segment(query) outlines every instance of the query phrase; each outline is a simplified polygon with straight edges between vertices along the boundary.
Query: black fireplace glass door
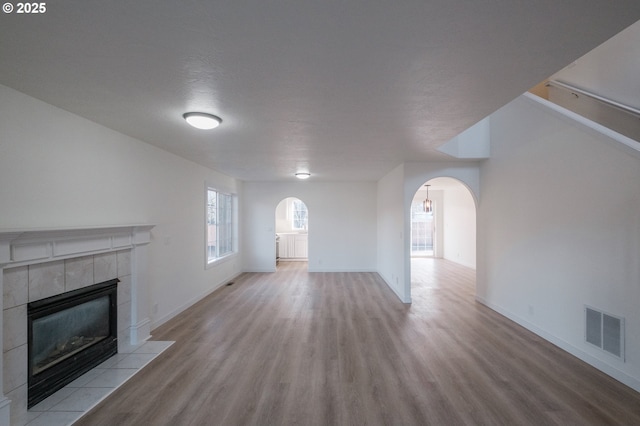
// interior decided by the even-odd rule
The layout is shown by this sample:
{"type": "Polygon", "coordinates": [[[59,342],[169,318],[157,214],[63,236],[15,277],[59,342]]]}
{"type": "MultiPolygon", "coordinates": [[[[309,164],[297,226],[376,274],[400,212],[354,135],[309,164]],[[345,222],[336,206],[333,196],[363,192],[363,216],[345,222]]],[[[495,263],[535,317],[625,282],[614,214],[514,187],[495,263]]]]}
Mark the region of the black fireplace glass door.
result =
{"type": "Polygon", "coordinates": [[[99,342],[109,336],[110,332],[109,316],[110,302],[110,296],[106,295],[75,306],[34,320],[32,326],[33,340],[32,357],[32,376],[72,356],[82,350],[99,342]]]}
{"type": "Polygon", "coordinates": [[[32,407],[42,400],[78,377],[117,353],[117,278],[104,282],[28,303],[28,408],[32,407]]]}

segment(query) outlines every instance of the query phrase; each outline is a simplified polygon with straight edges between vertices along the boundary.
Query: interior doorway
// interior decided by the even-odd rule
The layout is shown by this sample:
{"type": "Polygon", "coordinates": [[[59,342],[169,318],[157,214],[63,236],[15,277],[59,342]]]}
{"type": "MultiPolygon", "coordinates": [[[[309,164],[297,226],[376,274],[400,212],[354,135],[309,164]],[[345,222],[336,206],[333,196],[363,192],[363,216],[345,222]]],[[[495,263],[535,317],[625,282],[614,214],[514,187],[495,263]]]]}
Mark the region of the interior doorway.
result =
{"type": "Polygon", "coordinates": [[[474,197],[466,185],[456,179],[445,177],[439,177],[426,182],[417,190],[411,203],[410,214],[411,235],[410,252],[411,301],[416,303],[423,299],[428,303],[428,295],[434,284],[437,272],[448,268],[444,264],[451,262],[475,270],[476,266],[476,206],[474,197]]]}
{"type": "Polygon", "coordinates": [[[309,213],[306,204],[301,200],[295,197],[288,197],[280,201],[276,208],[275,215],[275,234],[276,254],[275,258],[276,268],[280,266],[281,262],[308,262],[309,213]]]}

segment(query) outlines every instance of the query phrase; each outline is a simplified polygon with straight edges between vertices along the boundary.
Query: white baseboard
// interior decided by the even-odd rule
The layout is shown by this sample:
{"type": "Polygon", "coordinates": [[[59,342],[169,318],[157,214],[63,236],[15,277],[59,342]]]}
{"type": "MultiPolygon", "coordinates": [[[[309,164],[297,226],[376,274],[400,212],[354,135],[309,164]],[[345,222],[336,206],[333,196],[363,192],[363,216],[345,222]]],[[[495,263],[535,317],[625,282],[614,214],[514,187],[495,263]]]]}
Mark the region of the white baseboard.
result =
{"type": "Polygon", "coordinates": [[[202,294],[191,299],[179,307],[157,319],[150,323],[150,331],[152,331],[181,313],[215,291],[224,286],[229,282],[237,278],[242,273],[240,273],[225,279],[221,280],[219,284],[208,290],[202,294]]]}
{"type": "Polygon", "coordinates": [[[145,318],[134,325],[130,326],[130,344],[135,346],[145,341],[151,337],[151,322],[149,318],[145,318]]]}
{"type": "Polygon", "coordinates": [[[459,260],[446,257],[443,257],[443,259],[450,261],[462,266],[472,269],[476,270],[476,266],[475,264],[471,264],[459,261],[459,260]]]}
{"type": "Polygon", "coordinates": [[[270,267],[272,268],[253,268],[243,269],[243,273],[271,273],[276,272],[276,268],[274,267],[270,267]]]}
{"type": "Polygon", "coordinates": [[[565,351],[603,372],[613,378],[639,392],[640,392],[640,380],[608,364],[560,338],[551,334],[520,317],[499,306],[493,304],[476,295],[476,301],[484,305],[511,320],[565,351]]]}
{"type": "Polygon", "coordinates": [[[1,395],[0,392],[0,425],[10,425],[10,416],[11,400],[1,395]]]}
{"type": "Polygon", "coordinates": [[[355,273],[359,272],[372,273],[377,273],[377,271],[373,269],[359,268],[342,268],[320,267],[315,267],[309,266],[308,269],[309,272],[325,272],[332,273],[347,272],[351,273],[351,272],[355,273]]]}
{"type": "Polygon", "coordinates": [[[412,303],[410,298],[406,300],[400,295],[394,286],[390,284],[390,281],[385,278],[384,275],[378,272],[378,274],[387,285],[394,293],[400,300],[403,303],[407,304],[411,304],[412,303]]]}

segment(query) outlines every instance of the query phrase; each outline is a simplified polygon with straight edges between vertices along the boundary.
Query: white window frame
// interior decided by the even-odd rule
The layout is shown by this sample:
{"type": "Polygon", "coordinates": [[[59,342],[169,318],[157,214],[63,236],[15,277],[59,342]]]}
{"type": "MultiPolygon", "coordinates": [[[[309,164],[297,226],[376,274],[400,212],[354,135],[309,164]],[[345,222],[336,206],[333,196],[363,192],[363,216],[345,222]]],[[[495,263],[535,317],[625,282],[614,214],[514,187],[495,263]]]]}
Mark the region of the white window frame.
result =
{"type": "Polygon", "coordinates": [[[229,258],[237,253],[237,195],[231,192],[217,189],[208,185],[207,184],[205,192],[205,266],[209,267],[219,262],[229,258]],[[209,200],[210,194],[215,197],[215,211],[214,218],[210,218],[211,212],[211,208],[209,200]],[[227,209],[221,211],[225,206],[227,209]],[[216,223],[210,223],[211,220],[216,223]]]}
{"type": "Polygon", "coordinates": [[[293,230],[308,230],[308,210],[305,203],[296,198],[291,201],[291,225],[293,230]],[[300,218],[298,215],[298,213],[304,211],[304,217],[300,218]],[[296,208],[298,204],[304,207],[304,210],[296,208]],[[302,221],[302,226],[297,226],[297,222],[299,222],[302,221]]]}

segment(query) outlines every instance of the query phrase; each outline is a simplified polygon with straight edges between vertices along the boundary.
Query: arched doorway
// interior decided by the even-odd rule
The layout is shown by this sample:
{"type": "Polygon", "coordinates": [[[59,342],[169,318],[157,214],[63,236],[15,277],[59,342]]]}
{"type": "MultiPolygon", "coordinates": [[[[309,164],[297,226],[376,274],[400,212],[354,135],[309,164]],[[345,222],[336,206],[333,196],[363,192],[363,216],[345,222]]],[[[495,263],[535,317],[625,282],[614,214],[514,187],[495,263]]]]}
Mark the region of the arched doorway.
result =
{"type": "Polygon", "coordinates": [[[308,248],[309,216],[308,209],[305,203],[301,200],[295,197],[288,197],[280,201],[276,208],[275,215],[275,227],[276,253],[275,260],[276,270],[281,262],[308,262],[308,248]]]}
{"type": "Polygon", "coordinates": [[[442,270],[446,262],[451,262],[449,269],[458,266],[475,277],[476,259],[476,207],[474,198],[468,187],[457,179],[446,177],[438,177],[427,181],[417,190],[411,204],[411,217],[410,270],[412,301],[421,299],[414,291],[418,285],[434,286],[436,271],[442,270]],[[425,207],[428,203],[431,208],[429,212],[425,207]]]}

